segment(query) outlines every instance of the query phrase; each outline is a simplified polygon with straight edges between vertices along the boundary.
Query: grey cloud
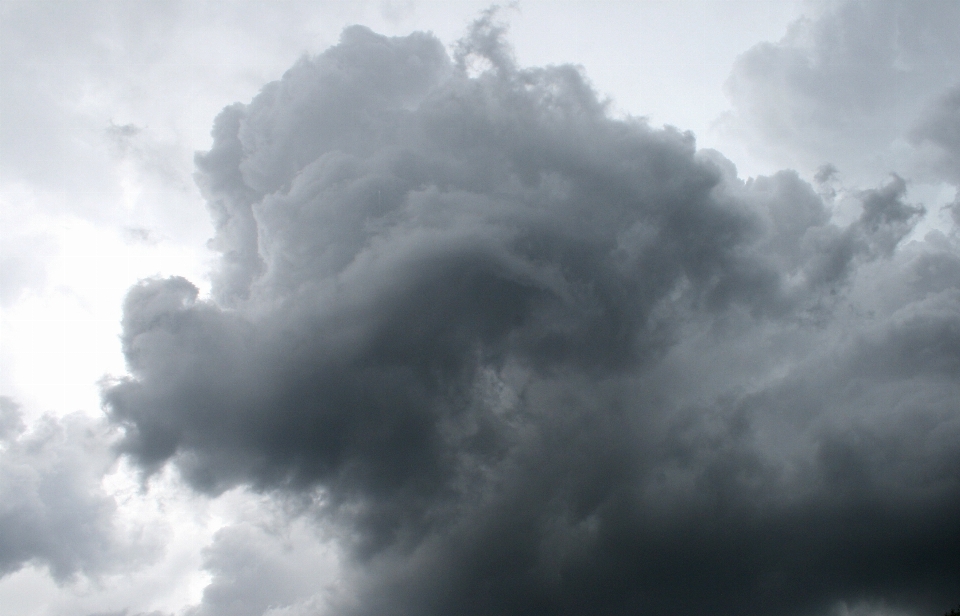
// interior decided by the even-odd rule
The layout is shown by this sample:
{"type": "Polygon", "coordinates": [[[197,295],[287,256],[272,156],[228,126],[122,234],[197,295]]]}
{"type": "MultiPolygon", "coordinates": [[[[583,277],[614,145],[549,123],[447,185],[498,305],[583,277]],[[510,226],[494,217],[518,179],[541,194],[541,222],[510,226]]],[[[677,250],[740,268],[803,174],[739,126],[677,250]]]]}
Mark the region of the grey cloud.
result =
{"type": "Polygon", "coordinates": [[[842,228],[832,222],[830,209],[821,196],[794,171],[780,171],[772,176],[753,178],[744,183],[730,176],[724,188],[727,194],[751,206],[762,221],[763,237],[751,247],[755,267],[761,264],[768,283],[765,287],[767,298],[751,297],[755,309],[763,298],[774,303],[766,308],[768,312],[803,307],[823,300],[824,293],[834,293],[845,283],[851,270],[860,265],[882,258],[888,258],[926,212],[924,206],[906,203],[907,182],[895,175],[880,188],[857,191],[853,196],[861,209],[859,218],[842,228]]]}
{"type": "Polygon", "coordinates": [[[917,122],[911,133],[912,140],[922,146],[933,145],[933,164],[938,166],[941,172],[955,184],[960,184],[960,84],[957,84],[936,100],[926,111],[917,122]]]}
{"type": "Polygon", "coordinates": [[[0,442],[0,575],[6,575],[28,564],[46,566],[57,581],[62,582],[79,573],[94,575],[113,570],[121,563],[127,567],[148,558],[152,548],[148,543],[136,544],[114,526],[116,503],[102,488],[99,481],[115,459],[109,448],[109,426],[76,414],[59,419],[46,417],[27,428],[20,417],[18,406],[3,397],[0,442]]]}
{"type": "MultiPolygon", "coordinates": [[[[430,34],[389,39],[354,26],[326,53],[302,60],[248,104],[231,105],[216,119],[213,148],[197,157],[198,177],[217,225],[213,244],[222,255],[209,301],[185,278],[145,281],[130,290],[124,309],[122,344],[131,374],[103,391],[110,417],[126,431],[120,449],[148,473],[173,462],[196,489],[213,493],[241,484],[276,495],[318,494],[323,523],[338,529],[356,582],[331,599],[337,614],[606,614],[706,610],[724,614],[821,614],[844,602],[882,601],[915,613],[937,608],[960,590],[960,539],[951,521],[960,516],[960,478],[955,469],[958,437],[956,243],[944,236],[900,247],[923,208],[905,203],[903,179],[856,194],[863,213],[846,228],[832,224],[829,205],[793,171],[743,182],[719,152],[697,151],[691,134],[611,117],[575,67],[516,68],[493,13],[485,14],[450,59],[430,34]]],[[[199,613],[222,613],[249,593],[251,610],[297,610],[297,594],[267,574],[257,589],[242,562],[270,562],[247,552],[256,540],[225,531],[207,555],[215,577],[199,613]]]]}
{"type": "Polygon", "coordinates": [[[957,195],[953,202],[945,207],[949,208],[951,215],[957,227],[960,227],[960,191],[958,191],[957,195]]]}
{"type": "Polygon", "coordinates": [[[6,396],[0,396],[0,439],[4,439],[11,438],[20,433],[26,428],[19,410],[19,405],[12,399],[6,396]]]}
{"type": "Polygon", "coordinates": [[[119,610],[121,611],[109,612],[103,612],[92,614],[87,615],[90,616],[170,616],[169,614],[165,614],[161,612],[152,612],[148,613],[142,612],[134,614],[126,610],[119,610]]]}
{"type": "Polygon", "coordinates": [[[212,581],[204,590],[203,601],[185,612],[190,616],[259,616],[270,610],[286,608],[302,602],[303,597],[316,593],[317,598],[334,586],[333,576],[336,570],[335,556],[321,540],[309,521],[302,519],[291,524],[282,517],[278,520],[245,521],[218,531],[211,545],[205,548],[205,569],[212,575],[212,581]]]}
{"type": "Polygon", "coordinates": [[[913,205],[904,202],[907,187],[905,181],[895,174],[888,184],[878,189],[862,191],[860,195],[863,211],[858,222],[859,228],[868,236],[874,250],[888,257],[912,228],[914,224],[926,211],[922,205],[913,205]]]}
{"type": "MultiPolygon", "coordinates": [[[[886,186],[880,189],[865,191],[862,196],[863,212],[860,218],[860,224],[869,231],[875,231],[885,224],[890,225],[895,231],[904,231],[898,228],[924,212],[923,207],[911,206],[901,202],[906,192],[906,182],[898,176],[894,175],[893,180],[886,186]]],[[[891,251],[899,240],[897,239],[890,248],[891,251]]]]}

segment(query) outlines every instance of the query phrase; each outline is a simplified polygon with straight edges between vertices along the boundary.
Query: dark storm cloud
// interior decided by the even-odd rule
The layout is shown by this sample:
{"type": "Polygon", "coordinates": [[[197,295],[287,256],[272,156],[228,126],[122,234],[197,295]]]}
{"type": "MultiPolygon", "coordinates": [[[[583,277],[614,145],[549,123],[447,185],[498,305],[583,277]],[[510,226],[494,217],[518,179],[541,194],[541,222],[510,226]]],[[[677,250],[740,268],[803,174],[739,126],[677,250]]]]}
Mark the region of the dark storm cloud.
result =
{"type": "Polygon", "coordinates": [[[16,404],[8,398],[0,396],[0,576],[13,572],[28,564],[46,566],[57,581],[62,582],[77,573],[95,574],[114,570],[120,561],[127,567],[149,553],[149,545],[134,545],[114,525],[115,501],[102,490],[100,481],[115,458],[109,449],[109,431],[102,421],[93,421],[78,414],[59,419],[45,417],[27,430],[16,404]]]}
{"type": "MultiPolygon", "coordinates": [[[[198,175],[218,228],[213,244],[223,255],[210,301],[184,278],[146,281],[129,291],[121,340],[132,376],[114,382],[103,394],[112,419],[127,430],[121,449],[148,472],[172,461],[196,489],[214,493],[239,484],[283,495],[316,494],[325,523],[340,528],[358,577],[331,608],[338,614],[609,614],[706,610],[723,614],[807,614],[824,612],[841,601],[879,600],[910,609],[941,609],[960,591],[960,473],[955,462],[960,451],[960,305],[956,240],[945,236],[899,246],[924,209],[906,202],[901,178],[857,195],[862,214],[847,226],[834,225],[824,200],[793,171],[743,182],[720,153],[696,150],[692,135],[610,117],[578,70],[568,66],[518,70],[490,13],[477,22],[452,59],[430,34],[388,39],[359,27],[346,29],[339,45],[314,58],[304,58],[251,102],[226,108],[215,123],[213,148],[198,157],[198,175]]],[[[238,563],[264,561],[244,551],[253,539],[224,535],[208,556],[214,581],[200,613],[221,613],[245,594],[263,599],[238,563]]]]}

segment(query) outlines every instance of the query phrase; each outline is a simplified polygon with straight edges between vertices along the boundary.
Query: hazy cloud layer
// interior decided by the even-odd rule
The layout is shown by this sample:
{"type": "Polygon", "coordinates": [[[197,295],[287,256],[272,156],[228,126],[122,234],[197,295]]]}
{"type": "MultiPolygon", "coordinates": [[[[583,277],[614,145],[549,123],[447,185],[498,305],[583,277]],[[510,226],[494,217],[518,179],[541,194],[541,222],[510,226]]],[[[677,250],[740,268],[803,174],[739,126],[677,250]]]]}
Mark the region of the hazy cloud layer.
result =
{"type": "Polygon", "coordinates": [[[855,195],[860,214],[847,225],[833,222],[831,201],[791,171],[743,182],[720,153],[696,150],[692,135],[611,117],[573,66],[517,69],[496,22],[487,14],[450,56],[431,34],[386,39],[359,26],[345,30],[339,46],[301,61],[249,103],[227,107],[215,122],[213,148],[197,157],[198,175],[218,229],[212,245],[223,254],[209,301],[185,278],[144,281],[126,299],[122,341],[132,377],[116,380],[103,394],[112,419],[127,430],[121,449],[148,472],[173,461],[195,489],[216,494],[235,485],[312,499],[325,527],[338,529],[354,576],[334,596],[274,580],[278,558],[251,529],[225,529],[207,554],[213,580],[198,614],[236,613],[232,601],[272,613],[310,613],[329,601],[335,614],[611,614],[704,611],[725,614],[822,613],[841,601],[873,600],[917,610],[938,610],[960,591],[960,261],[957,235],[934,232],[921,242],[902,242],[926,210],[905,200],[906,182],[899,177],[855,195]]]}

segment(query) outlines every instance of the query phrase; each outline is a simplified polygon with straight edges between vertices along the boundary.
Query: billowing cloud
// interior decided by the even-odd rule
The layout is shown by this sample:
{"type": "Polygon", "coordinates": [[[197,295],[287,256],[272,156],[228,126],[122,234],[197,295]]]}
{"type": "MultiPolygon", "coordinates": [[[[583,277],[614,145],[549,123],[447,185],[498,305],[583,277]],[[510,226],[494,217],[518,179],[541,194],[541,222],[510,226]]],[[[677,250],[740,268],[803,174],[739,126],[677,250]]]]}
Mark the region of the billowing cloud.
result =
{"type": "Polygon", "coordinates": [[[207,553],[213,579],[198,614],[234,613],[232,600],[268,613],[374,614],[608,614],[710,610],[722,614],[811,614],[867,600],[914,610],[940,609],[960,593],[960,402],[960,248],[957,236],[936,232],[904,245],[925,208],[908,202],[903,178],[851,195],[860,213],[840,224],[829,201],[792,171],[743,182],[722,154],[696,150],[693,135],[611,117],[576,67],[517,68],[492,14],[486,14],[450,55],[428,33],[388,39],[359,26],[346,29],[338,46],[301,61],[249,103],[226,107],[215,123],[213,147],[197,157],[198,175],[218,229],[212,244],[222,255],[210,300],[185,278],[149,279],[129,291],[121,340],[132,376],[115,380],[103,393],[110,417],[126,431],[120,449],[148,473],[172,462],[195,489],[215,494],[236,486],[310,500],[321,525],[339,537],[352,580],[330,595],[282,575],[281,559],[249,527],[224,530],[207,553]]]}

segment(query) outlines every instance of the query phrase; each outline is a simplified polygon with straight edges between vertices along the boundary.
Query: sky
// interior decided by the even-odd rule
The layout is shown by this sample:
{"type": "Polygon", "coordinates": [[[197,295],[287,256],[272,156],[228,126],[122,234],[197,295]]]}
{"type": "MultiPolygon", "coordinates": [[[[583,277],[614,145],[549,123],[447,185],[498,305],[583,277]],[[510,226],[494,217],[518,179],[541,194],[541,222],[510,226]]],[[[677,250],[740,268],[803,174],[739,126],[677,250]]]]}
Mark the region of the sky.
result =
{"type": "Polygon", "coordinates": [[[0,616],[275,616],[663,614],[698,612],[759,616],[923,616],[960,607],[960,81],[960,4],[952,0],[759,0],[455,2],[1,0],[0,25],[0,616]]]}

